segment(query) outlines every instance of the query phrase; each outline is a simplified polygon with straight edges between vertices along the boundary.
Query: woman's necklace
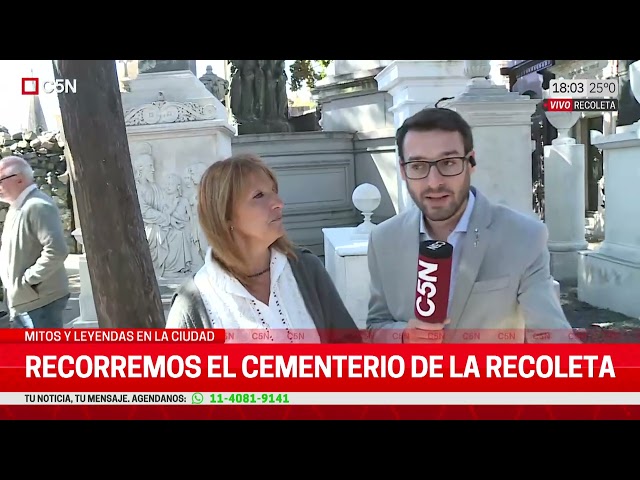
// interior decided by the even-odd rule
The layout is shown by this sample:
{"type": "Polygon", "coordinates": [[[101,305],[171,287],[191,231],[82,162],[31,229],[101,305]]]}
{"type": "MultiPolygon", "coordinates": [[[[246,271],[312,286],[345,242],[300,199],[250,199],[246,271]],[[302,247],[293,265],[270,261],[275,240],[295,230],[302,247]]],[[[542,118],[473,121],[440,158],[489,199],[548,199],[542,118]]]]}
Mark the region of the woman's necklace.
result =
{"type": "Polygon", "coordinates": [[[266,269],[255,274],[249,275],[247,276],[250,278],[254,278],[262,275],[266,273],[270,270],[270,267],[267,267],[266,269]]]}

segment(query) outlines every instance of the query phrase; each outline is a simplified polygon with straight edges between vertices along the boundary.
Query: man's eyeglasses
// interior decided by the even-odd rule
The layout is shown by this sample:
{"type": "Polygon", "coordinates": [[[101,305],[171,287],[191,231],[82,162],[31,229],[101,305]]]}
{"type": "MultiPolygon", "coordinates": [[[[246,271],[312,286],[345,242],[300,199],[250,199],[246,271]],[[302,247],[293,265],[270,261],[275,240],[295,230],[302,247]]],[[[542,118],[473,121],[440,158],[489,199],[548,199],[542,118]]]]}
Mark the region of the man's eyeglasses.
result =
{"type": "Polygon", "coordinates": [[[9,175],[5,177],[0,178],[0,184],[4,181],[10,178],[17,176],[19,174],[11,174],[13,175],[9,175]]]}
{"type": "Polygon", "coordinates": [[[425,161],[413,161],[402,163],[407,178],[416,180],[425,178],[429,175],[431,168],[435,165],[440,175],[447,177],[456,176],[460,174],[464,171],[465,161],[468,157],[450,157],[431,162],[425,161]]]}

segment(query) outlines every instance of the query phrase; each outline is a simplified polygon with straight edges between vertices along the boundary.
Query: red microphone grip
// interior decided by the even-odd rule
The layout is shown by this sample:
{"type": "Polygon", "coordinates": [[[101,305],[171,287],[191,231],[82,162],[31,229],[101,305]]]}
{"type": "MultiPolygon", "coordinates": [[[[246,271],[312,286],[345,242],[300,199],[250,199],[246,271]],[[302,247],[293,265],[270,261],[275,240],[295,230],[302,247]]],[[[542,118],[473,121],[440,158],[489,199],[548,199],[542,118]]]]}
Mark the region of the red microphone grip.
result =
{"type": "Polygon", "coordinates": [[[452,266],[453,246],[446,242],[429,240],[420,243],[418,262],[418,270],[415,300],[415,316],[419,320],[431,323],[440,323],[447,319],[452,266]]]}

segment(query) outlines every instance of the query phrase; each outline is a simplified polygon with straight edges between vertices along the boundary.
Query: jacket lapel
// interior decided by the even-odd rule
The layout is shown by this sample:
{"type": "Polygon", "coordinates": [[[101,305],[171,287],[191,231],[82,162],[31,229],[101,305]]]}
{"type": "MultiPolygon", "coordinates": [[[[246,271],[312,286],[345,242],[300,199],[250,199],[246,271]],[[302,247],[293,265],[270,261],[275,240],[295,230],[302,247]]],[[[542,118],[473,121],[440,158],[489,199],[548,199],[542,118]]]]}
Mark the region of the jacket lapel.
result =
{"type": "Polygon", "coordinates": [[[478,274],[483,259],[491,240],[487,229],[491,220],[491,206],[486,198],[472,187],[476,198],[474,208],[469,221],[467,232],[462,241],[462,255],[460,259],[452,301],[452,307],[450,311],[450,323],[447,328],[454,329],[459,322],[478,274]]]}
{"type": "Polygon", "coordinates": [[[423,213],[416,207],[412,207],[411,211],[407,215],[404,226],[398,230],[395,244],[395,248],[400,250],[395,256],[397,263],[396,267],[397,277],[388,280],[397,282],[396,288],[397,288],[401,297],[401,305],[409,309],[402,317],[407,319],[415,317],[415,299],[417,280],[417,266],[419,250],[420,232],[420,217],[423,213]]]}

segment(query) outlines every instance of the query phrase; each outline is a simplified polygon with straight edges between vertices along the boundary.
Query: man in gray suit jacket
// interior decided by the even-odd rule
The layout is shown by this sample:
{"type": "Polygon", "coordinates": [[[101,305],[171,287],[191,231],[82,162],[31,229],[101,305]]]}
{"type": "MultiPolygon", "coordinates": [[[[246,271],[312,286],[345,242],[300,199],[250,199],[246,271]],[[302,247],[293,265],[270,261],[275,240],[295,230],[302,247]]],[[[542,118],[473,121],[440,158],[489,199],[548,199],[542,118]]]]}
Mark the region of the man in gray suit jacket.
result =
{"type": "Polygon", "coordinates": [[[22,157],[10,156],[0,160],[0,199],[10,205],[6,216],[1,238],[0,253],[0,276],[6,293],[5,298],[10,311],[12,327],[63,328],[63,313],[70,295],[68,278],[64,263],[69,251],[64,236],[59,210],[50,197],[38,189],[34,182],[32,168],[22,157]]]}
{"type": "Polygon", "coordinates": [[[397,132],[397,144],[402,176],[417,208],[411,208],[378,225],[370,236],[368,258],[371,281],[371,295],[367,324],[374,342],[432,343],[447,342],[481,342],[485,343],[544,342],[572,343],[576,341],[553,287],[547,243],[548,232],[544,223],[501,205],[493,204],[471,184],[471,175],[476,167],[471,128],[459,114],[449,109],[428,108],[407,119],[397,132]],[[454,247],[453,261],[447,319],[442,323],[432,324],[415,319],[414,307],[415,303],[419,242],[425,240],[449,241],[454,247]]]}

